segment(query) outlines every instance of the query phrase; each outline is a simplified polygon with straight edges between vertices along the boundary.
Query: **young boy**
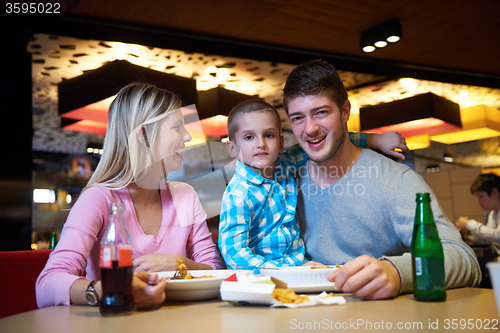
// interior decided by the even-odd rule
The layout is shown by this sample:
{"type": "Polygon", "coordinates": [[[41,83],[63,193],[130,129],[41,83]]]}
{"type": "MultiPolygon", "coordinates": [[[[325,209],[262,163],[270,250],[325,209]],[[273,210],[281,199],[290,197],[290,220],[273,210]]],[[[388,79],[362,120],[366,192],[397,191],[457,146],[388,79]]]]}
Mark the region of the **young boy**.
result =
{"type": "Polygon", "coordinates": [[[476,198],[482,209],[487,213],[484,224],[466,217],[460,216],[456,223],[457,228],[461,230],[465,229],[471,231],[472,235],[471,239],[476,243],[490,243],[497,256],[500,255],[500,225],[499,221],[500,201],[500,177],[493,173],[479,174],[471,185],[470,191],[476,198]]]}
{"type": "MultiPolygon", "coordinates": [[[[307,262],[304,244],[300,236],[299,226],[295,216],[298,191],[293,173],[307,161],[307,155],[296,145],[283,154],[283,140],[280,117],[272,106],[262,100],[247,100],[234,107],[229,114],[228,123],[229,140],[226,144],[231,157],[238,157],[235,174],[223,194],[219,228],[219,246],[227,267],[234,269],[241,267],[254,267],[263,268],[287,266],[299,266],[307,262]]],[[[399,134],[391,133],[373,141],[373,146],[387,153],[393,153],[393,148],[401,144],[392,144],[400,140],[399,134]]],[[[352,142],[367,147],[367,134],[357,134],[359,140],[353,141],[354,133],[349,133],[352,142]]]]}

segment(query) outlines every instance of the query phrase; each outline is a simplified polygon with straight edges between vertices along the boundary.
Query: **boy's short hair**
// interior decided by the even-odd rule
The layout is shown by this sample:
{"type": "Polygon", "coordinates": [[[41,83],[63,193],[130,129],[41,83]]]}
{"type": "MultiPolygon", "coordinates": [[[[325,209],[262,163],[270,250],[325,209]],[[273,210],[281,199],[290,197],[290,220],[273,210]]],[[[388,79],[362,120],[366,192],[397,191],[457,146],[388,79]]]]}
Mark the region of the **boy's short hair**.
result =
{"type": "Polygon", "coordinates": [[[487,174],[482,174],[478,175],[472,184],[470,190],[472,195],[473,194],[478,191],[483,191],[487,193],[489,195],[491,195],[492,190],[496,187],[500,194],[500,177],[493,173],[485,173],[487,174]]]}
{"type": "Polygon", "coordinates": [[[273,106],[266,102],[262,100],[256,99],[250,99],[242,102],[236,105],[230,112],[228,118],[228,135],[230,141],[234,141],[234,136],[238,128],[238,121],[243,114],[254,112],[269,112],[275,117],[276,121],[277,129],[278,127],[280,136],[282,132],[281,119],[277,111],[273,106]]]}
{"type": "Polygon", "coordinates": [[[344,103],[348,97],[345,87],[337,71],[334,66],[327,62],[322,60],[313,60],[300,65],[291,71],[287,79],[283,90],[284,104],[285,109],[288,111],[288,105],[294,98],[312,95],[325,95],[335,102],[341,111],[344,103]]]}

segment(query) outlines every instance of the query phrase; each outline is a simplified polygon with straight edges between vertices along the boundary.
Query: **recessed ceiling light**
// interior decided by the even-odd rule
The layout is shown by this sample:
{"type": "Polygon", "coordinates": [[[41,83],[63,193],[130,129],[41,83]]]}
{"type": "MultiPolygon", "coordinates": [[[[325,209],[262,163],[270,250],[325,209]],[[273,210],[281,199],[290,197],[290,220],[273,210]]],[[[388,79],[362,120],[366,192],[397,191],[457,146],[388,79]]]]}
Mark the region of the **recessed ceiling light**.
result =
{"type": "Polygon", "coordinates": [[[402,29],[401,25],[397,19],[390,19],[379,24],[367,30],[363,31],[360,41],[360,46],[363,52],[372,52],[376,49],[372,46],[379,48],[386,47],[388,42],[393,43],[399,41],[402,37],[402,29]]]}
{"type": "Polygon", "coordinates": [[[387,39],[387,41],[392,43],[396,42],[400,40],[400,37],[396,35],[391,35],[393,36],[389,36],[387,39]]]}
{"type": "Polygon", "coordinates": [[[372,52],[376,49],[375,47],[370,45],[371,46],[367,46],[363,47],[363,51],[367,53],[372,52]]]}

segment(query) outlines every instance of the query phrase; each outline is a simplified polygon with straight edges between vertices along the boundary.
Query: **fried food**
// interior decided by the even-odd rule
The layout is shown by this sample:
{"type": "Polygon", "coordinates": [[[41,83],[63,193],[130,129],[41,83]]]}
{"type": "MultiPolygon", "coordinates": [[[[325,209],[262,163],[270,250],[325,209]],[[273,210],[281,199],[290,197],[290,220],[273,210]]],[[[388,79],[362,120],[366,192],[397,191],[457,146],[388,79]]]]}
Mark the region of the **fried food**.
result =
{"type": "Polygon", "coordinates": [[[272,294],[275,299],[283,303],[291,303],[298,304],[311,301],[307,295],[297,295],[294,291],[293,289],[275,288],[272,294]]]}
{"type": "Polygon", "coordinates": [[[186,279],[199,279],[210,278],[214,278],[214,276],[210,275],[194,276],[192,276],[189,272],[185,278],[186,279]]]}
{"type": "Polygon", "coordinates": [[[179,278],[180,279],[185,279],[188,274],[187,271],[187,267],[184,263],[182,259],[177,259],[178,268],[176,274],[179,278]]]}
{"type": "Polygon", "coordinates": [[[191,273],[188,273],[188,270],[182,259],[177,259],[178,268],[176,272],[172,278],[170,280],[191,279],[213,278],[214,278],[214,276],[208,275],[199,276],[199,277],[191,275],[191,273]]]}
{"type": "MultiPolygon", "coordinates": [[[[297,295],[294,291],[293,289],[277,288],[276,287],[273,291],[272,296],[277,300],[283,303],[289,303],[298,304],[308,302],[310,301],[310,298],[306,295],[297,295]]],[[[322,299],[331,297],[335,296],[333,292],[330,292],[330,293],[326,295],[321,297],[322,299]]]]}
{"type": "Polygon", "coordinates": [[[325,269],[338,268],[342,267],[340,265],[336,265],[334,266],[311,266],[311,269],[325,269]]]}

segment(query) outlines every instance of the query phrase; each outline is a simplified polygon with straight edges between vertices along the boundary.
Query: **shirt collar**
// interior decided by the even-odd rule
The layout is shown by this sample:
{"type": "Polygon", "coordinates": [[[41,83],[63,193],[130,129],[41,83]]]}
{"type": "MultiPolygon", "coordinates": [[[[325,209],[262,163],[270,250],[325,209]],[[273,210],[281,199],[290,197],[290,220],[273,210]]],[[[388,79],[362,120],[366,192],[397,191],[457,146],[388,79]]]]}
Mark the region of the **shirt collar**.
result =
{"type": "Polygon", "coordinates": [[[237,161],[236,166],[235,173],[239,178],[256,185],[260,185],[269,180],[263,177],[246,165],[238,160],[237,161]]]}

